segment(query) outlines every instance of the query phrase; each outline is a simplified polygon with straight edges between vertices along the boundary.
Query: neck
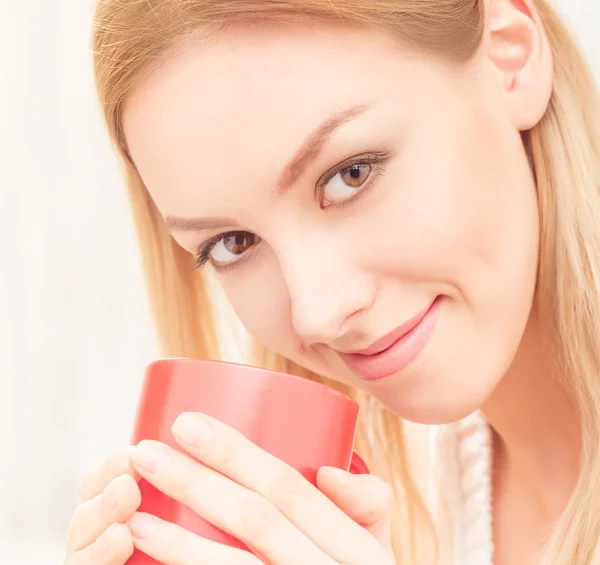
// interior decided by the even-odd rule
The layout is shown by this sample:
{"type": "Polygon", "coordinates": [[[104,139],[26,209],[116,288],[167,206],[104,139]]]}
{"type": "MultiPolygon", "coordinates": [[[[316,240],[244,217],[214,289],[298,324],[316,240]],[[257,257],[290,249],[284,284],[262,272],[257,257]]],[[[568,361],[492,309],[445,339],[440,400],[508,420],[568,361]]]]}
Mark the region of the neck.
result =
{"type": "Polygon", "coordinates": [[[494,433],[494,471],[512,483],[517,483],[543,515],[553,519],[562,512],[576,483],[580,470],[581,448],[581,430],[574,406],[553,365],[554,360],[548,353],[536,315],[532,314],[518,352],[511,367],[482,410],[494,433]]]}

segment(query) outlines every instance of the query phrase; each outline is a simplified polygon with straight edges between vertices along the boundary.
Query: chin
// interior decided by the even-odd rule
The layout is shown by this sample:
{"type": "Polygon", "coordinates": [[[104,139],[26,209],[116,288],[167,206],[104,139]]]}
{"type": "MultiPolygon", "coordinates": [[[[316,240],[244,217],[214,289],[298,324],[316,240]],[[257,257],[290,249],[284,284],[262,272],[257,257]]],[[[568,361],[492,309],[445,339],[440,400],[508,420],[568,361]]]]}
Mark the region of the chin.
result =
{"type": "Polygon", "coordinates": [[[459,376],[447,371],[426,371],[422,367],[411,379],[405,375],[395,375],[387,379],[387,383],[380,382],[377,390],[368,391],[375,396],[390,410],[401,418],[418,424],[439,425],[456,422],[468,416],[482,407],[493,393],[494,388],[493,379],[478,379],[461,371],[459,376]]]}
{"type": "Polygon", "coordinates": [[[479,409],[481,405],[476,403],[454,402],[427,401],[427,400],[420,401],[415,399],[407,399],[399,404],[387,405],[388,408],[403,419],[414,423],[426,425],[441,425],[456,422],[468,416],[472,413],[479,409]]]}

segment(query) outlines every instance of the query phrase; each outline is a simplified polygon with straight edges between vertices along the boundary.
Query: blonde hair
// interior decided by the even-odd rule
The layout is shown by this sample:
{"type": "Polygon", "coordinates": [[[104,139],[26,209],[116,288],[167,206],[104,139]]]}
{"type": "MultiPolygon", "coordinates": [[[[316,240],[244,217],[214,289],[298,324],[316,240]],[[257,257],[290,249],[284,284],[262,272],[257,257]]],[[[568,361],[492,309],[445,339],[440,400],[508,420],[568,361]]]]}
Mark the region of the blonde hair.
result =
{"type": "MultiPolygon", "coordinates": [[[[281,26],[306,18],[381,29],[418,48],[458,59],[469,59],[478,49],[483,31],[482,0],[208,0],[98,0],[93,41],[96,84],[109,132],[122,158],[146,273],[150,301],[165,356],[219,358],[215,316],[205,276],[192,269],[193,258],[173,241],[129,157],[121,125],[121,110],[131,91],[186,38],[217,32],[238,22],[271,22],[281,26]]],[[[560,365],[580,412],[583,437],[583,455],[580,479],[544,553],[543,565],[587,565],[600,563],[600,491],[596,477],[600,477],[600,299],[600,171],[598,144],[600,110],[594,81],[575,42],[547,0],[535,0],[554,55],[554,85],[549,107],[542,121],[523,137],[537,178],[541,227],[541,244],[537,299],[553,335],[560,365]]],[[[435,540],[434,527],[411,474],[411,465],[402,421],[362,392],[328,381],[254,342],[251,363],[330,384],[357,400],[362,410],[356,445],[372,470],[394,486],[396,494],[394,548],[399,565],[420,565],[437,560],[430,550],[435,540]]]]}

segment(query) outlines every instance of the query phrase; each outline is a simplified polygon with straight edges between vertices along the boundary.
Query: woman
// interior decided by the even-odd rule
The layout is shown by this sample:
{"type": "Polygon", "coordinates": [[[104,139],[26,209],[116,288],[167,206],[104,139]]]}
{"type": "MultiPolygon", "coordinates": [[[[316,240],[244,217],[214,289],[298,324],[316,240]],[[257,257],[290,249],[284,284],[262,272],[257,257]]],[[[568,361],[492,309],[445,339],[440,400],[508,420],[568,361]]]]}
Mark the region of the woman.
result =
{"type": "Polygon", "coordinates": [[[597,95],[583,58],[547,0],[207,0],[169,1],[99,0],[94,40],[97,86],[108,127],[124,163],[159,333],[166,356],[218,357],[205,273],[213,272],[243,324],[256,341],[254,363],[334,384],[361,402],[363,418],[357,444],[374,474],[354,478],[322,468],[316,489],[219,423],[195,414],[182,416],[173,430],[190,457],[178,456],[153,441],[116,453],[85,479],[67,544],[67,565],[122,565],[135,547],[168,565],[271,564],[420,565],[426,563],[587,565],[600,562],[598,495],[600,408],[600,220],[597,95]],[[139,474],[247,543],[257,556],[212,543],[137,511],[139,474]],[[441,425],[431,454],[420,438],[425,427],[402,425],[403,421],[441,425]],[[388,511],[388,484],[393,488],[394,512],[388,511]]]}

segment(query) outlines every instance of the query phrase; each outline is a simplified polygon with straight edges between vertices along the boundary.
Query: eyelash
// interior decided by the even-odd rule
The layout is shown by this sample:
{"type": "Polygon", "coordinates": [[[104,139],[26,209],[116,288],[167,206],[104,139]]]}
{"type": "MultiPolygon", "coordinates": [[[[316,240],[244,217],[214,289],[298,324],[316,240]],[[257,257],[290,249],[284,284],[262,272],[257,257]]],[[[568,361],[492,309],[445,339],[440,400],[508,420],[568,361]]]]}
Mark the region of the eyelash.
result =
{"type": "MultiPolygon", "coordinates": [[[[375,180],[384,173],[385,166],[391,157],[390,153],[386,152],[377,152],[350,159],[338,165],[333,169],[324,175],[315,188],[315,200],[319,202],[324,189],[329,181],[336,175],[353,166],[360,165],[377,165],[376,169],[372,171],[370,177],[365,185],[361,186],[357,192],[352,196],[336,204],[331,204],[325,207],[321,206],[321,209],[327,209],[331,208],[338,209],[344,208],[358,200],[368,193],[375,180]]],[[[194,268],[199,269],[203,268],[210,260],[210,253],[215,245],[223,238],[247,233],[248,232],[238,230],[215,235],[202,245],[197,253],[194,268]]],[[[238,265],[244,260],[240,259],[228,265],[219,267],[219,271],[224,271],[238,265]]]]}

